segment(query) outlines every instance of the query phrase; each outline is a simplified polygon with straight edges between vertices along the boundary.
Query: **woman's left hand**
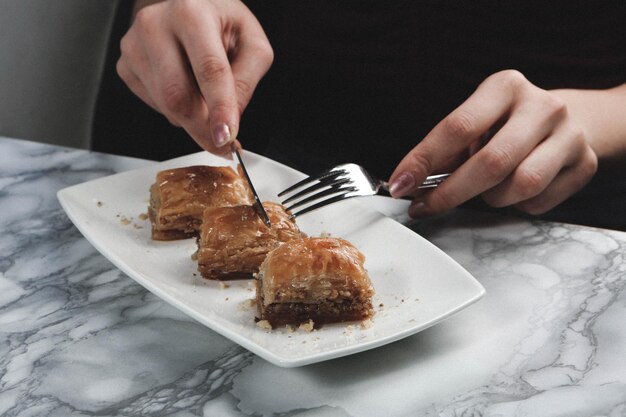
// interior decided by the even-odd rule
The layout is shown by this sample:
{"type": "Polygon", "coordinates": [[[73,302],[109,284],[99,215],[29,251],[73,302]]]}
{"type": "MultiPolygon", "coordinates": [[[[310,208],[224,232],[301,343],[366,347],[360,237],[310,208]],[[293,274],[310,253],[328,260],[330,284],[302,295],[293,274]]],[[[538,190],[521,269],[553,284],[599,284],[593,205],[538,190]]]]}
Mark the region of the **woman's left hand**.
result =
{"type": "Polygon", "coordinates": [[[541,214],[555,207],[587,184],[596,172],[599,158],[591,147],[586,133],[569,114],[565,102],[552,92],[540,89],[531,83],[518,71],[506,70],[488,77],[467,100],[445,118],[414,148],[405,156],[391,176],[391,194],[396,197],[414,194],[419,184],[429,175],[454,170],[453,174],[434,190],[417,196],[409,208],[409,214],[415,218],[440,213],[479,195],[492,207],[514,206],[520,210],[532,214],[541,214]],[[485,137],[490,137],[486,145],[482,143],[485,137]]]}

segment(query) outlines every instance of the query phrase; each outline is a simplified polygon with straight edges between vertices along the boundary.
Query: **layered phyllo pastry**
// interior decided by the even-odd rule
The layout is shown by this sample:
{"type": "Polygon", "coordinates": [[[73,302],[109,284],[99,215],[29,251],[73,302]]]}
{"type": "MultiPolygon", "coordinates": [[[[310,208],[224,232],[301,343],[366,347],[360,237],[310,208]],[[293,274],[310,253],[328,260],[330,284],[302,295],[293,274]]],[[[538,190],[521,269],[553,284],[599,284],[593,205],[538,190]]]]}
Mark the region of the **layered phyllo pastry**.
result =
{"type": "Polygon", "coordinates": [[[190,166],[157,172],[156,181],[150,188],[150,203],[148,212],[152,225],[152,238],[156,240],[171,240],[187,238],[198,235],[204,211],[208,207],[220,207],[252,204],[253,197],[249,188],[241,176],[229,167],[197,166],[190,166]]]}
{"type": "Polygon", "coordinates": [[[296,224],[282,205],[264,201],[263,205],[269,217],[271,224],[271,228],[267,227],[251,205],[228,207],[209,207],[204,211],[202,224],[198,241],[198,249],[196,256],[199,271],[204,278],[217,280],[252,278],[253,274],[257,273],[261,264],[269,252],[285,242],[303,237],[296,224]]]}
{"type": "Polygon", "coordinates": [[[304,238],[299,240],[293,240],[279,246],[268,254],[261,266],[256,278],[258,319],[267,321],[272,326],[289,324],[296,325],[312,321],[317,326],[325,323],[364,320],[370,318],[373,314],[372,302],[373,288],[364,265],[364,255],[348,241],[340,238],[304,238]]]}

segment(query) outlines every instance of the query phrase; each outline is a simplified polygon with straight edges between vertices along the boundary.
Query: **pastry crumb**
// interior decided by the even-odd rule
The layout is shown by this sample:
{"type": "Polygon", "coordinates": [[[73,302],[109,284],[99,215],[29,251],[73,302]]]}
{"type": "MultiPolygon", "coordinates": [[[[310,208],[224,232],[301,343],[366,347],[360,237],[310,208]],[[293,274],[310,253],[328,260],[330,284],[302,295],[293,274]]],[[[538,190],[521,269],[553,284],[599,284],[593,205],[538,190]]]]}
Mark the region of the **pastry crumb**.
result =
{"type": "Polygon", "coordinates": [[[256,300],[252,299],[246,299],[238,304],[238,310],[242,312],[247,311],[254,308],[256,304],[256,300]]]}
{"type": "Polygon", "coordinates": [[[272,327],[268,320],[261,320],[256,323],[256,324],[258,327],[266,330],[272,330],[272,327]]]}
{"type": "Polygon", "coordinates": [[[310,319],[306,322],[302,323],[299,325],[299,329],[305,331],[309,332],[313,331],[315,323],[314,322],[312,319],[310,319]]]}
{"type": "Polygon", "coordinates": [[[373,325],[373,323],[371,319],[365,319],[367,320],[363,320],[360,324],[361,329],[368,329],[372,327],[373,325]]]}
{"type": "Polygon", "coordinates": [[[230,285],[224,282],[220,281],[220,288],[222,289],[226,289],[230,287],[230,285]]]}
{"type": "Polygon", "coordinates": [[[140,213],[138,216],[139,219],[143,221],[147,220],[150,217],[145,213],[140,213]]]}
{"type": "Polygon", "coordinates": [[[142,226],[138,224],[134,223],[133,226],[133,228],[138,229],[143,229],[143,226],[142,226]]]}
{"type": "Polygon", "coordinates": [[[288,324],[285,326],[287,331],[290,333],[296,332],[295,331],[295,327],[292,325],[288,324]]]}
{"type": "Polygon", "coordinates": [[[131,223],[131,221],[127,218],[124,216],[122,216],[120,220],[120,223],[124,225],[127,225],[131,223]]]}
{"type": "Polygon", "coordinates": [[[96,204],[97,207],[102,207],[103,205],[104,204],[100,201],[97,201],[96,204]]]}
{"type": "Polygon", "coordinates": [[[380,303],[379,306],[379,308],[382,308],[380,309],[384,308],[384,304],[382,303],[380,303]]]}

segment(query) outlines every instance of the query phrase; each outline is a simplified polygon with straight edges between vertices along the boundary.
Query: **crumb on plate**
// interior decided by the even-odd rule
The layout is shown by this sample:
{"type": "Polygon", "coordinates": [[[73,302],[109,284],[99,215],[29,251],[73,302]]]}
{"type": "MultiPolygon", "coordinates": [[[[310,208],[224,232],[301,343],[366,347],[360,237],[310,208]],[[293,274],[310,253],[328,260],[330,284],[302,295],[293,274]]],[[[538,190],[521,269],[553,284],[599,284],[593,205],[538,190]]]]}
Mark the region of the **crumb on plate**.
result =
{"type": "Polygon", "coordinates": [[[373,323],[371,319],[365,319],[367,320],[363,320],[360,324],[361,329],[368,329],[372,327],[373,325],[373,323]]]}
{"type": "Polygon", "coordinates": [[[313,331],[315,323],[314,322],[312,319],[309,319],[309,320],[299,325],[299,329],[305,331],[309,332],[313,331]]]}
{"type": "Polygon", "coordinates": [[[259,328],[267,330],[272,330],[272,327],[268,320],[261,320],[256,323],[256,324],[259,328]]]}

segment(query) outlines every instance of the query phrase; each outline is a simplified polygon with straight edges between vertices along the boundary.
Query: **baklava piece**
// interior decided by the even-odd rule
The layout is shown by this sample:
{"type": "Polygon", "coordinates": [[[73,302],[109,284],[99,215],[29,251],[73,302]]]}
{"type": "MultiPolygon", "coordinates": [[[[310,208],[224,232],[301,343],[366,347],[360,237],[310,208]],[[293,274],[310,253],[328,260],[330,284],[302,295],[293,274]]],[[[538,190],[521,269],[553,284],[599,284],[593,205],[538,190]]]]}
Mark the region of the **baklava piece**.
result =
{"type": "Polygon", "coordinates": [[[156,240],[172,240],[181,239],[197,236],[202,220],[203,211],[208,207],[252,204],[253,197],[246,183],[231,167],[190,166],[157,172],[156,181],[150,189],[151,196],[149,210],[149,215],[152,225],[152,238],[156,240]]]}
{"type": "Polygon", "coordinates": [[[226,279],[238,279],[251,278],[254,273],[258,272],[259,267],[269,252],[284,242],[303,237],[296,224],[282,205],[264,201],[263,205],[270,219],[271,228],[267,227],[250,205],[231,207],[210,207],[205,210],[198,243],[198,249],[196,256],[199,271],[204,278],[221,280],[226,279]]]}
{"type": "Polygon", "coordinates": [[[296,325],[312,320],[315,326],[326,323],[363,320],[370,318],[373,314],[371,299],[374,291],[364,265],[364,255],[348,241],[338,238],[305,238],[286,243],[269,253],[261,266],[256,278],[258,319],[267,321],[273,326],[289,324],[296,325]]]}

